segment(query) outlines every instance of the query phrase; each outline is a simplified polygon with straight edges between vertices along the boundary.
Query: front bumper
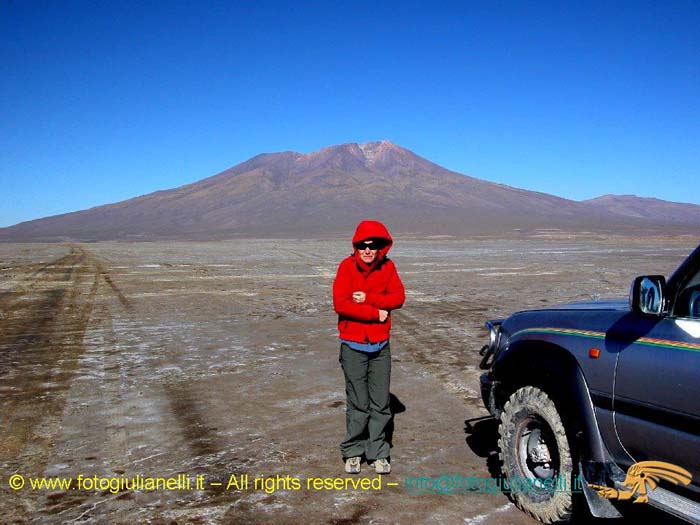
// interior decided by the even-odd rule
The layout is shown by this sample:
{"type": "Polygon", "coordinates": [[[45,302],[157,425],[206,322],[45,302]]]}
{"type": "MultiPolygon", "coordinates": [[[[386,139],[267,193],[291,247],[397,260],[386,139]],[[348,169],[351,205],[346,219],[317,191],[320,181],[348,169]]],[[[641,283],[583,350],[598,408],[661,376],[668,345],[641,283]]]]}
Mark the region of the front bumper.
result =
{"type": "Polygon", "coordinates": [[[496,402],[496,391],[500,383],[491,379],[488,372],[480,375],[480,388],[482,401],[491,415],[498,418],[501,414],[496,402]]]}

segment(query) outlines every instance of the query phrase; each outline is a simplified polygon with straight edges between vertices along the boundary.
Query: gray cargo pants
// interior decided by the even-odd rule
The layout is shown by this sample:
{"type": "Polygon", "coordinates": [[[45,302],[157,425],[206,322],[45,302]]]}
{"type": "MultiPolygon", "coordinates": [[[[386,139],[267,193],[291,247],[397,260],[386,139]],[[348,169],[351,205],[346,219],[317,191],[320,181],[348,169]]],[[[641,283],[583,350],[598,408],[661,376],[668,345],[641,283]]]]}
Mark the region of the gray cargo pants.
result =
{"type": "Polygon", "coordinates": [[[391,356],[389,343],[378,352],[370,353],[354,350],[342,342],[341,344],[339,361],[344,373],[346,384],[346,421],[347,433],[340,447],[343,458],[365,455],[367,461],[390,457],[390,446],[386,439],[386,428],[392,418],[389,395],[391,367],[391,356]]]}

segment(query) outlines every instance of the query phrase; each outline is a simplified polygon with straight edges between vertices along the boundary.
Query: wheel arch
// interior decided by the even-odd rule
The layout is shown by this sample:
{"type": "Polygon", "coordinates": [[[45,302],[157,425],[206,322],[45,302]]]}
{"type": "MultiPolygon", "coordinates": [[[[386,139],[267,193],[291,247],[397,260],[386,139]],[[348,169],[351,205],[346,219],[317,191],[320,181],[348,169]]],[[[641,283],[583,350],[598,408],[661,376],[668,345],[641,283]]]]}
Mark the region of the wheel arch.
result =
{"type": "MultiPolygon", "coordinates": [[[[600,432],[585,376],[575,357],[565,348],[550,342],[528,340],[512,344],[505,355],[494,363],[493,377],[497,379],[498,385],[494,395],[495,408],[500,412],[511,394],[520,388],[526,386],[535,386],[546,392],[562,415],[570,442],[575,447],[583,465],[607,465],[611,461],[600,432]]],[[[585,468],[587,480],[591,474],[594,479],[600,478],[589,468],[585,468]]]]}

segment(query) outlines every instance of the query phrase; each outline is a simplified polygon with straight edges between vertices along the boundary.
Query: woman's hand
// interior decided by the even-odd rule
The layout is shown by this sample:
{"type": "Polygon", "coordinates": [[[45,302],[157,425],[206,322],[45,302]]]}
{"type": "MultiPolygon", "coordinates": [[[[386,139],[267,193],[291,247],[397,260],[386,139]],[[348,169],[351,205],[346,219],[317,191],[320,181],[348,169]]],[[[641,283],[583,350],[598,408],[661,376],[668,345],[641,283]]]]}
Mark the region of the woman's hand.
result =
{"type": "Polygon", "coordinates": [[[366,299],[366,293],[361,291],[355,291],[357,292],[353,292],[352,296],[355,303],[364,303],[366,299]]]}

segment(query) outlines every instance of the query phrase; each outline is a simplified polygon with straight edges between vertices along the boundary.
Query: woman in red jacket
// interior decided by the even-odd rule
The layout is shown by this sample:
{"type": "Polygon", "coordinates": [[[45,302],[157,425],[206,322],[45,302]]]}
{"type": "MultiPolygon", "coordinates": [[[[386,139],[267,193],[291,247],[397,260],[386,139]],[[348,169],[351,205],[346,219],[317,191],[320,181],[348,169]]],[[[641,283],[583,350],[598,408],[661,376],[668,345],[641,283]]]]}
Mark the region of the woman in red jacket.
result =
{"type": "Polygon", "coordinates": [[[391,419],[389,396],[391,362],[390,345],[391,311],[402,306],[405,299],[404,288],[393,262],[385,257],[394,242],[385,226],[379,222],[366,220],[359,224],[352,240],[354,252],[340,263],[333,286],[334,309],[338,314],[338,326],[341,345],[339,358],[346,381],[346,419],[347,433],[340,447],[345,463],[345,471],[352,474],[359,473],[362,457],[381,474],[388,474],[391,469],[389,461],[390,446],[385,439],[385,430],[391,419]]]}

